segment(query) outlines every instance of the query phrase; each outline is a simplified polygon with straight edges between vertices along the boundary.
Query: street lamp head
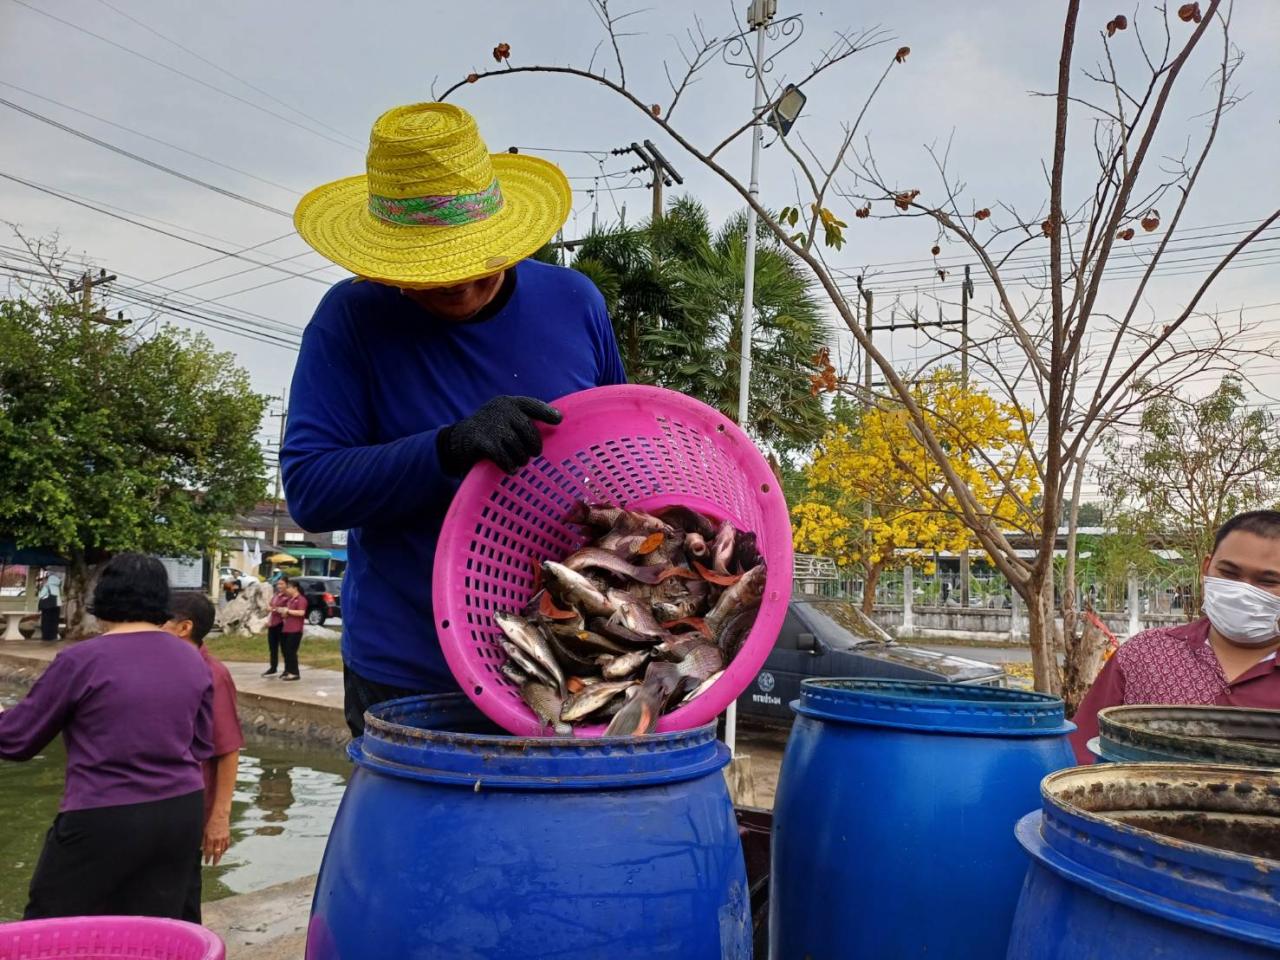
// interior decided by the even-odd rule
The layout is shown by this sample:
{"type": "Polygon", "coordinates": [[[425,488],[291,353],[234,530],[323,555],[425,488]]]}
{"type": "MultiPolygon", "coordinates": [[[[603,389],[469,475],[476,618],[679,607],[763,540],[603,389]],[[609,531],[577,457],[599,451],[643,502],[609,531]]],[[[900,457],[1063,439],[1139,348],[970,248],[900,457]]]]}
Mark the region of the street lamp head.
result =
{"type": "Polygon", "coordinates": [[[777,10],[777,0],[752,0],[748,9],[747,22],[750,29],[758,29],[767,25],[775,17],[777,10]]]}
{"type": "Polygon", "coordinates": [[[787,84],[770,117],[770,124],[777,129],[782,136],[786,136],[803,108],[807,98],[800,88],[793,84],[787,84]]]}

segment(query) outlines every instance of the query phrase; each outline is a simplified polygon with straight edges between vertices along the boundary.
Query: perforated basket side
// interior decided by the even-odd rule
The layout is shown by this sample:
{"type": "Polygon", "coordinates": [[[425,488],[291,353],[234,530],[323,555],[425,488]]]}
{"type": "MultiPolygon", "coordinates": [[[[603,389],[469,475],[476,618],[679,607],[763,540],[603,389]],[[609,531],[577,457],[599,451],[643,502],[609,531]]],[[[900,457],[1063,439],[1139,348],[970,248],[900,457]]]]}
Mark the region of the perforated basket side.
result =
{"type": "MultiPolygon", "coordinates": [[[[582,532],[562,522],[576,501],[605,502],[633,509],[653,509],[679,502],[755,532],[770,572],[758,622],[725,678],[699,700],[663,718],[664,729],[678,729],[711,719],[741,691],[721,690],[732,674],[750,668],[747,684],[772,646],[790,592],[791,548],[785,503],[762,456],[736,426],[712,409],[679,394],[647,387],[612,387],[582,392],[556,402],[565,415],[564,425],[544,431],[544,454],[512,477],[487,464],[474,469],[461,488],[446,519],[437,552],[434,589],[437,625],[445,655],[461,686],[487,715],[514,734],[542,733],[539,723],[499,669],[505,658],[492,617],[495,611],[519,609],[532,596],[534,562],[562,558],[584,543],[582,532]],[[756,649],[769,629],[763,655],[756,649]]],[[[579,728],[588,736],[600,730],[579,728]]]]}

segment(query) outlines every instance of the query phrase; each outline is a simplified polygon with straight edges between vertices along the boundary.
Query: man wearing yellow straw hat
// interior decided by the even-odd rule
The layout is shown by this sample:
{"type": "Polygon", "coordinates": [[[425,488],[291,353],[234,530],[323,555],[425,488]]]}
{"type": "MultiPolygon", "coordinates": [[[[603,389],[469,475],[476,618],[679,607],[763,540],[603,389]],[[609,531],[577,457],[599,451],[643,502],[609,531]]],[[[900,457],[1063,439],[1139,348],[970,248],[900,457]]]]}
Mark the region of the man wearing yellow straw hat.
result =
{"type": "Polygon", "coordinates": [[[457,689],[434,634],[430,582],[438,533],[461,476],[482,459],[513,472],[541,451],[537,422],[557,424],[561,417],[547,402],[580,389],[624,382],[624,372],[602,297],[589,280],[574,271],[527,259],[555,235],[570,212],[571,192],[564,174],[551,162],[521,154],[490,155],[470,114],[454,105],[430,103],[392,108],[374,123],[367,158],[367,173],[318,187],[301,200],[294,216],[299,234],[318,252],[357,276],[331,287],[308,324],[295,370],[282,463],[286,495],[293,518],[308,530],[350,529],[349,560],[343,594],[343,649],[347,723],[358,736],[367,706],[400,696],[457,689]]]}

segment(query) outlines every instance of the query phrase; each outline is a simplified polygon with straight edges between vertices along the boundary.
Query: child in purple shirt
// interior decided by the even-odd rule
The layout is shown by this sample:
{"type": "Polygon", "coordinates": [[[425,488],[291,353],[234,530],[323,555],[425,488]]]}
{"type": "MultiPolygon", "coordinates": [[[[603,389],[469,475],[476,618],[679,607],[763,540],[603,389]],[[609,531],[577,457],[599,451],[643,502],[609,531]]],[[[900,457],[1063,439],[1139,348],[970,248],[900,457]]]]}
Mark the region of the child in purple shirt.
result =
{"type": "Polygon", "coordinates": [[[94,589],[92,610],[105,632],[61,651],[21,703],[0,714],[0,758],[27,761],[61,732],[67,752],[66,785],[60,811],[50,828],[30,886],[25,918],[111,914],[180,918],[194,860],[198,860],[203,826],[204,786],[201,763],[212,755],[212,685],[209,669],[196,648],[159,628],[170,618],[167,574],[158,559],[123,553],[106,564],[94,589]]]}

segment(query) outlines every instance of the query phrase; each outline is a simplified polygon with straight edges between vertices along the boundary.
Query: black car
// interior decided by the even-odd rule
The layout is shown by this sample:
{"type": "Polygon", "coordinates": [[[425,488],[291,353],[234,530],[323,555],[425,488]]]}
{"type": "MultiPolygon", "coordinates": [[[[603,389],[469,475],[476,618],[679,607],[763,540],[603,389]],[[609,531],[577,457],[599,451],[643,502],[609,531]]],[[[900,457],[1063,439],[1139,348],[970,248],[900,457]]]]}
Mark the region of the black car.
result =
{"type": "Polygon", "coordinates": [[[341,618],[340,598],[342,579],[337,577],[295,577],[294,582],[300,591],[306,598],[308,603],[306,615],[307,624],[323,625],[328,618],[341,618]]]}
{"type": "Polygon", "coordinates": [[[999,666],[898,643],[872,624],[860,610],[847,601],[813,598],[792,599],[776,645],[750,687],[738,699],[739,716],[761,721],[790,723],[794,717],[789,704],[799,698],[801,680],[814,677],[870,677],[888,679],[943,681],[978,685],[1005,686],[1008,678],[999,666]]]}

